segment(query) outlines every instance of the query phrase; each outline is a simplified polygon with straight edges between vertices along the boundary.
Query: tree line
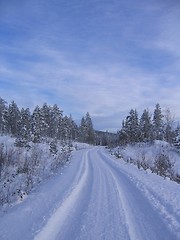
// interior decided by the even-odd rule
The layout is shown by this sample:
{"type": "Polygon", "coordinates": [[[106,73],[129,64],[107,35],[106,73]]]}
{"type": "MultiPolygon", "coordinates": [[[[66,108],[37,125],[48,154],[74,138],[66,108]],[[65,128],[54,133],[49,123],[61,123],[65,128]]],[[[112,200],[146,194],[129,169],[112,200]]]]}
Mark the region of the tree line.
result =
{"type": "Polygon", "coordinates": [[[132,144],[139,142],[152,142],[155,140],[161,140],[178,145],[180,142],[180,130],[179,126],[175,126],[174,119],[169,109],[166,109],[163,113],[159,103],[157,103],[154,110],[153,114],[151,114],[149,110],[145,109],[140,117],[139,118],[138,113],[136,109],[131,109],[127,117],[122,122],[122,127],[120,131],[118,133],[119,142],[121,145],[132,144]]]}
{"type": "Polygon", "coordinates": [[[17,104],[13,100],[9,105],[5,100],[0,97],[0,135],[9,135],[17,139],[15,141],[16,146],[21,147],[29,147],[29,142],[38,143],[43,142],[50,138],[56,140],[63,141],[67,143],[71,141],[77,141],[90,144],[99,145],[107,145],[110,140],[112,135],[114,136],[116,135],[106,132],[95,131],[93,125],[91,117],[88,111],[85,116],[83,116],[79,125],[79,127],[76,123],[70,114],[70,116],[63,115],[63,111],[55,103],[52,107],[45,102],[41,107],[37,105],[31,114],[30,108],[19,108],[17,104]]]}
{"type": "Polygon", "coordinates": [[[85,116],[83,116],[79,125],[73,120],[72,116],[64,116],[62,110],[55,103],[52,107],[45,103],[41,107],[37,105],[31,114],[30,108],[22,108],[21,110],[13,100],[9,105],[4,99],[0,98],[0,135],[10,135],[16,138],[16,146],[29,146],[29,142],[38,143],[45,141],[49,138],[66,142],[73,141],[77,141],[97,145],[119,145],[133,144],[139,142],[152,142],[155,140],[163,140],[174,144],[178,147],[180,147],[180,127],[178,124],[175,128],[174,119],[169,109],[167,109],[163,112],[159,103],[156,104],[153,114],[147,109],[145,109],[140,117],[136,109],[131,109],[128,115],[122,122],[122,128],[116,133],[112,133],[100,131],[96,131],[93,126],[93,123],[90,114],[87,112],[85,116]]]}

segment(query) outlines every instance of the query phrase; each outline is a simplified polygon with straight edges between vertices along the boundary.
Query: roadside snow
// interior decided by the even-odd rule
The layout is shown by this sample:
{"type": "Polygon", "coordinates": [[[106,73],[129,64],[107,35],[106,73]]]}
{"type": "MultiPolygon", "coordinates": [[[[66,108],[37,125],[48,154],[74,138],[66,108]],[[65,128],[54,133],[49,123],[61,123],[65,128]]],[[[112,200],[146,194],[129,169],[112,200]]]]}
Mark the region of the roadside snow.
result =
{"type": "Polygon", "coordinates": [[[175,175],[176,173],[180,175],[180,154],[175,147],[174,147],[168,143],[163,141],[158,141],[156,140],[153,144],[147,143],[139,143],[132,145],[128,145],[123,147],[121,146],[117,147],[114,149],[112,149],[112,154],[118,155],[124,159],[125,161],[130,162],[137,164],[138,161],[142,162],[143,161],[147,163],[150,167],[152,167],[156,158],[158,154],[163,152],[167,155],[174,166],[173,168],[175,175]]]}
{"type": "Polygon", "coordinates": [[[179,232],[178,236],[180,237],[180,193],[179,184],[170,180],[169,178],[163,178],[155,174],[154,174],[149,170],[144,171],[143,169],[138,169],[132,164],[127,163],[122,160],[118,159],[114,157],[114,160],[121,170],[125,171],[126,173],[133,183],[135,183],[138,189],[146,196],[157,211],[159,211],[162,216],[171,229],[176,229],[177,232],[179,232]]]}
{"type": "Polygon", "coordinates": [[[55,154],[50,151],[50,143],[31,143],[30,148],[22,147],[18,147],[14,146],[14,138],[7,136],[1,136],[0,139],[0,189],[0,209],[3,208],[4,209],[10,205],[16,204],[23,200],[29,194],[31,190],[35,187],[43,180],[49,177],[53,174],[60,168],[64,166],[69,160],[71,150],[68,145],[62,145],[57,141],[57,151],[55,154]]]}

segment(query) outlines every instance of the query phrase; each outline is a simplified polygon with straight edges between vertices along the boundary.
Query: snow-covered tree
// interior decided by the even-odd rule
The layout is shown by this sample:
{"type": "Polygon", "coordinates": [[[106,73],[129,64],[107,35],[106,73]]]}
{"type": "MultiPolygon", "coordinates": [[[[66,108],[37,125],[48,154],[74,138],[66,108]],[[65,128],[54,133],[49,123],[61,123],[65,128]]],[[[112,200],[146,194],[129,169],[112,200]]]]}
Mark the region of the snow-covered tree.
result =
{"type": "Polygon", "coordinates": [[[180,126],[179,123],[175,131],[175,135],[173,139],[173,143],[175,146],[176,147],[179,149],[180,149],[180,126]]]}
{"type": "Polygon", "coordinates": [[[93,124],[89,113],[87,111],[85,119],[87,130],[87,142],[91,144],[94,144],[94,137],[95,139],[93,124]]]}
{"type": "Polygon", "coordinates": [[[63,119],[62,124],[62,139],[66,141],[70,140],[71,138],[71,128],[69,119],[66,115],[63,119]]]}
{"type": "Polygon", "coordinates": [[[24,146],[29,147],[29,144],[28,144],[31,140],[31,114],[29,108],[26,109],[22,108],[20,114],[20,119],[18,123],[18,132],[15,144],[17,146],[22,147],[24,146]]]}
{"type": "Polygon", "coordinates": [[[5,114],[7,110],[7,108],[5,100],[0,97],[0,134],[2,134],[6,132],[6,125],[5,118],[5,114]]]}
{"type": "Polygon", "coordinates": [[[163,116],[161,108],[159,104],[157,103],[154,111],[153,120],[153,125],[154,139],[159,140],[163,140],[164,129],[163,116]]]}
{"type": "Polygon", "coordinates": [[[33,112],[32,117],[32,128],[31,126],[32,132],[32,140],[34,143],[38,143],[42,141],[42,119],[41,110],[39,106],[36,106],[36,107],[33,112]]]}
{"type": "Polygon", "coordinates": [[[90,144],[94,144],[95,142],[95,134],[92,121],[89,113],[87,112],[85,117],[82,117],[80,126],[79,131],[79,139],[81,142],[85,142],[90,144]]]}
{"type": "Polygon", "coordinates": [[[139,141],[140,137],[139,126],[138,114],[136,110],[131,109],[128,116],[126,117],[125,126],[125,131],[127,135],[128,140],[129,141],[127,142],[132,144],[139,141]]]}
{"type": "Polygon", "coordinates": [[[119,140],[120,145],[126,145],[128,142],[128,131],[126,130],[129,130],[125,127],[127,127],[125,122],[123,119],[122,123],[122,127],[120,131],[118,132],[119,140]]]}
{"type": "Polygon", "coordinates": [[[175,136],[174,125],[174,117],[173,117],[169,108],[167,108],[166,110],[165,108],[164,119],[164,138],[167,142],[172,143],[175,136]]]}
{"type": "Polygon", "coordinates": [[[70,114],[69,121],[69,129],[70,127],[69,134],[69,139],[72,140],[77,140],[78,134],[78,129],[77,125],[72,118],[72,117],[70,114]]]}
{"type": "Polygon", "coordinates": [[[49,150],[52,155],[56,155],[58,151],[57,145],[55,140],[53,140],[50,142],[50,146],[49,150]]]}
{"type": "Polygon", "coordinates": [[[17,105],[13,100],[9,106],[8,110],[8,114],[7,118],[8,126],[10,134],[12,134],[12,136],[17,136],[18,134],[18,126],[20,119],[20,113],[19,109],[17,105]]]}
{"type": "Polygon", "coordinates": [[[86,128],[86,124],[85,119],[86,118],[82,117],[79,129],[79,141],[82,142],[86,142],[86,130],[87,132],[86,128]]]}
{"type": "Polygon", "coordinates": [[[51,118],[51,107],[46,104],[48,103],[44,103],[41,109],[40,108],[41,114],[41,119],[40,117],[41,125],[41,136],[45,138],[45,137],[49,137],[50,136],[50,132],[51,118]]]}
{"type": "Polygon", "coordinates": [[[139,124],[140,136],[141,141],[148,142],[152,140],[153,136],[153,131],[152,127],[151,116],[148,110],[146,108],[143,112],[142,116],[141,116],[139,124]]]}
{"type": "Polygon", "coordinates": [[[54,137],[58,139],[61,139],[62,125],[63,113],[56,104],[54,105],[53,106],[51,110],[51,120],[49,128],[49,135],[51,138],[55,138],[54,137]]]}

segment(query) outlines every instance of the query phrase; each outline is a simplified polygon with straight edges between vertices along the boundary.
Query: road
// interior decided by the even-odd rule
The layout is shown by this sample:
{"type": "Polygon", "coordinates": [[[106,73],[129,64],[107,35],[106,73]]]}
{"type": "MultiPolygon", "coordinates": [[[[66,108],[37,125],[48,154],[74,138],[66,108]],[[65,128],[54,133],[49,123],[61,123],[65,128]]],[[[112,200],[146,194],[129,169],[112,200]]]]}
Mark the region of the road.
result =
{"type": "Polygon", "coordinates": [[[168,205],[163,202],[155,193],[149,191],[150,197],[147,197],[146,191],[141,189],[127,171],[120,166],[103,148],[95,147],[96,148],[82,150],[75,153],[71,164],[63,171],[61,176],[57,175],[54,179],[47,182],[43,187],[38,190],[26,201],[4,217],[4,223],[0,224],[0,239],[7,240],[25,239],[44,240],[178,240],[180,236],[179,233],[180,227],[179,216],[169,210],[168,205]],[[17,211],[19,214],[19,223],[22,227],[18,227],[15,223],[17,216],[17,211]],[[7,223],[14,227],[9,231],[6,230],[7,223]]]}

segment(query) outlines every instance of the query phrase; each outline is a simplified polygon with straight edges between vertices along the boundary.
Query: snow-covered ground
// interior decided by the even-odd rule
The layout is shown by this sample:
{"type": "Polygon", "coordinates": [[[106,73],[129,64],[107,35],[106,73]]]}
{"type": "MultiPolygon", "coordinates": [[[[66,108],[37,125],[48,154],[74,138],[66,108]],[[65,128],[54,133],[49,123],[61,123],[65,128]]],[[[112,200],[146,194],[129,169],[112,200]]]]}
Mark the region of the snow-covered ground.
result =
{"type": "Polygon", "coordinates": [[[146,171],[138,170],[134,165],[129,164],[110,155],[104,148],[98,147],[93,148],[85,149],[74,152],[70,165],[58,172],[52,177],[39,185],[23,202],[0,214],[0,240],[7,240],[32,239],[39,240],[54,239],[65,240],[115,240],[176,240],[180,239],[180,197],[179,184],[146,171]]]}
{"type": "Polygon", "coordinates": [[[118,155],[128,162],[132,162],[137,165],[138,161],[142,162],[142,161],[146,162],[149,166],[149,167],[153,167],[154,162],[157,157],[160,153],[164,152],[164,154],[168,156],[169,159],[173,165],[173,170],[175,174],[177,174],[176,173],[180,175],[180,154],[175,147],[168,143],[163,141],[158,141],[156,140],[153,144],[147,143],[138,143],[134,145],[128,145],[123,147],[121,146],[114,149],[112,149],[112,154],[118,155]]]}
{"type": "Polygon", "coordinates": [[[0,136],[0,195],[0,211],[2,206],[4,208],[9,206],[9,204],[13,204],[26,197],[33,188],[37,185],[43,180],[49,177],[56,172],[58,168],[62,168],[69,160],[71,150],[74,150],[70,145],[64,144],[62,146],[61,142],[57,142],[55,148],[51,148],[52,139],[49,139],[49,144],[48,142],[40,143],[30,143],[30,148],[22,147],[17,147],[14,145],[15,139],[8,136],[0,136]]]}

